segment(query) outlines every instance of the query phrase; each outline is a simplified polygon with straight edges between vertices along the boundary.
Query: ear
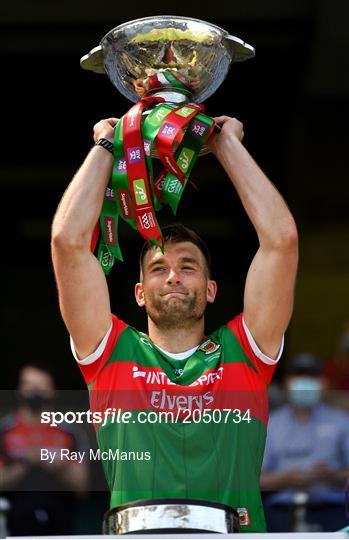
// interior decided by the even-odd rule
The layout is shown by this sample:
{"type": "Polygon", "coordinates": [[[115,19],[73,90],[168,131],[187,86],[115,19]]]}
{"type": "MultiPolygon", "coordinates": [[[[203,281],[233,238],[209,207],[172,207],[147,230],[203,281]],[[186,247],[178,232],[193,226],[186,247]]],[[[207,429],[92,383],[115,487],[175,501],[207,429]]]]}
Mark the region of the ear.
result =
{"type": "Polygon", "coordinates": [[[144,307],[145,303],[144,297],[144,293],[143,286],[141,282],[137,282],[135,286],[135,289],[134,289],[136,301],[139,307],[144,307]]]}
{"type": "Polygon", "coordinates": [[[217,283],[213,280],[208,280],[207,285],[207,302],[209,303],[213,303],[215,299],[217,291],[217,283]]]}

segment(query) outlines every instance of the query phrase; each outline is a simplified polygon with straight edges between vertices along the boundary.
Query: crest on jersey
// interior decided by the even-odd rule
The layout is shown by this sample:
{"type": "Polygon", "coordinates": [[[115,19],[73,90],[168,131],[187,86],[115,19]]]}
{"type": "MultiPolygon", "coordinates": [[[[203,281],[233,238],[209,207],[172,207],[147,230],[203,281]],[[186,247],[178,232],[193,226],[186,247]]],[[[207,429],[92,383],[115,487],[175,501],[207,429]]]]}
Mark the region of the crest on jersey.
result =
{"type": "Polygon", "coordinates": [[[239,517],[239,522],[240,526],[247,526],[251,524],[251,521],[249,517],[248,509],[244,507],[242,508],[237,508],[237,512],[239,517]]]}
{"type": "Polygon", "coordinates": [[[203,352],[207,355],[212,353],[216,351],[220,348],[221,345],[214,342],[213,340],[209,339],[203,343],[199,348],[199,350],[203,352]]]}

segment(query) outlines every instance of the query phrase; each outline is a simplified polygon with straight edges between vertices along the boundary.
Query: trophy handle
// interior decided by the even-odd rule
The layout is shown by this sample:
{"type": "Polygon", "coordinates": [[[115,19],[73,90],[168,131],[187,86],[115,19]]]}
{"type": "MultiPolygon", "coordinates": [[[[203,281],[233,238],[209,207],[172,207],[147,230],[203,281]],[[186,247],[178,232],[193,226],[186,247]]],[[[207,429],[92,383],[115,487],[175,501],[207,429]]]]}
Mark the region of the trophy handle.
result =
{"type": "Polygon", "coordinates": [[[103,55],[102,47],[99,45],[94,48],[87,54],[82,57],[80,61],[80,65],[83,69],[92,71],[101,74],[105,74],[104,62],[103,55]]]}
{"type": "Polygon", "coordinates": [[[224,43],[227,49],[231,56],[233,62],[239,62],[247,60],[255,56],[255,51],[254,47],[253,47],[237,37],[232,35],[228,35],[224,37],[224,43]]]}

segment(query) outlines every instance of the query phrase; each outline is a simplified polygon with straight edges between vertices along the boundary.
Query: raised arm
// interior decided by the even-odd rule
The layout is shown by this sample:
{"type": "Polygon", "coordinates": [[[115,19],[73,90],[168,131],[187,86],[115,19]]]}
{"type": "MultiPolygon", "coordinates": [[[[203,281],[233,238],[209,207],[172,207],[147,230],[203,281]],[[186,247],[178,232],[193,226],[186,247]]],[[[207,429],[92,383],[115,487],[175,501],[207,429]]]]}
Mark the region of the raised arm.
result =
{"type": "MultiPolygon", "coordinates": [[[[97,260],[90,250],[92,234],[99,217],[107,184],[112,170],[113,158],[110,152],[100,146],[94,146],[91,150],[62,197],[53,221],[52,230],[52,256],[59,297],[61,313],[68,330],[73,339],[78,356],[83,359],[95,350],[103,338],[111,324],[111,313],[108,288],[104,274],[97,260]]],[[[102,137],[113,141],[114,127],[118,120],[113,118],[98,122],[94,128],[94,141],[102,137]]]]}
{"type": "Polygon", "coordinates": [[[298,242],[295,222],[283,198],[253,159],[242,144],[243,126],[238,120],[224,116],[215,119],[222,128],[221,133],[213,138],[210,144],[212,150],[228,174],[255,229],[259,240],[259,248],[252,262],[247,275],[244,296],[244,319],[258,346],[267,355],[273,358],[277,355],[282,337],[288,325],[292,313],[295,282],[298,258],[298,242]]]}

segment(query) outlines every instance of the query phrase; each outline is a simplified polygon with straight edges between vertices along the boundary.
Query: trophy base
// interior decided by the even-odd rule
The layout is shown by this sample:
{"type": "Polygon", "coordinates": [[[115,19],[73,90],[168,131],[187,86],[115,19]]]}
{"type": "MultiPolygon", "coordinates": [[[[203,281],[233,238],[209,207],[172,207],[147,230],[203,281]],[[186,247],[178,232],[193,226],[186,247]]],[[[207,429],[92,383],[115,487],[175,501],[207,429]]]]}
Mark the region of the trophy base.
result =
{"type": "Polygon", "coordinates": [[[107,512],[104,517],[103,528],[103,534],[144,534],[149,533],[158,534],[212,533],[221,533],[225,534],[239,532],[239,517],[237,511],[226,505],[202,500],[184,499],[149,499],[137,501],[114,508],[107,512]]]}

